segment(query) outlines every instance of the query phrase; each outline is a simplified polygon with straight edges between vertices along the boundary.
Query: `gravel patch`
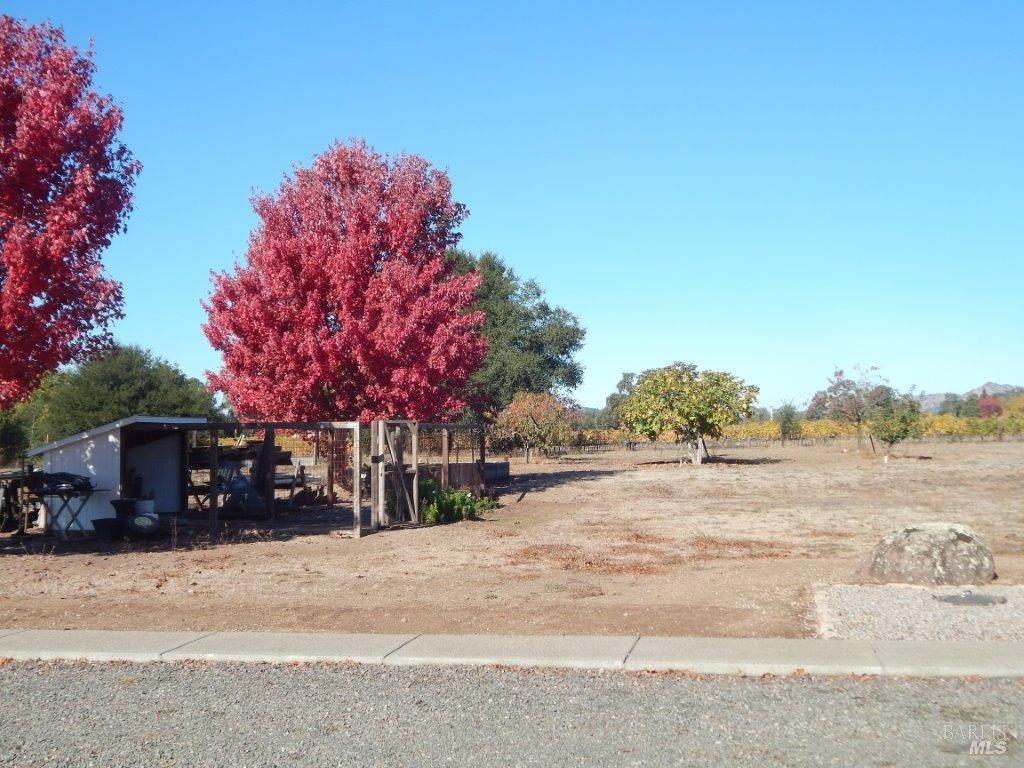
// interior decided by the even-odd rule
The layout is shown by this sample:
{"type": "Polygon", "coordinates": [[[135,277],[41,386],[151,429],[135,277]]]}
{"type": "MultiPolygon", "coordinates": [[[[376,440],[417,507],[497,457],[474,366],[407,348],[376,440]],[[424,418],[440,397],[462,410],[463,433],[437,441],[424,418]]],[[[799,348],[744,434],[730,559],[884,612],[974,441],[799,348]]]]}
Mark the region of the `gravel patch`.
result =
{"type": "Polygon", "coordinates": [[[1024,758],[1021,726],[1024,722],[1024,698],[1019,681],[786,678],[762,678],[442,668],[405,669],[338,665],[53,664],[9,663],[0,667],[0,766],[249,766],[413,766],[472,765],[477,767],[564,766],[849,765],[853,755],[858,766],[941,766],[965,764],[972,724],[1006,736],[1007,765],[1024,758]]]}
{"type": "Polygon", "coordinates": [[[1024,586],[925,587],[906,585],[834,585],[815,587],[819,636],[827,638],[873,640],[901,640],[1024,641],[1024,586]],[[935,598],[964,595],[968,591],[974,595],[994,598],[997,603],[976,605],[948,603],[935,598]]]}

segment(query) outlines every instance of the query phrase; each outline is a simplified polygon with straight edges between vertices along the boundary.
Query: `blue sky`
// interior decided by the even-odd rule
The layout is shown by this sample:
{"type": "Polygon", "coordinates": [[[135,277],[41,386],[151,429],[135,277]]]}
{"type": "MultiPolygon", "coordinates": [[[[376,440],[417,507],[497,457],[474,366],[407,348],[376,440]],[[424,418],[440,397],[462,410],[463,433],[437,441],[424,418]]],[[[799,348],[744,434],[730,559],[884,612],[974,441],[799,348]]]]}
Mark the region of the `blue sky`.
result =
{"type": "Polygon", "coordinates": [[[271,190],[294,164],[304,164],[336,138],[363,137],[380,150],[414,152],[449,170],[457,198],[470,207],[463,246],[497,251],[523,275],[538,278],[552,300],[577,313],[588,330],[585,382],[575,395],[584,405],[600,405],[621,374],[679,360],[729,370],[762,387],[762,404],[806,400],[836,366],[876,365],[895,386],[962,391],[988,380],[1024,385],[1024,183],[1024,4],[1016,2],[660,4],[322,3],[96,3],[6,2],[5,13],[61,24],[74,44],[95,43],[99,88],[114,95],[126,114],[125,140],[144,165],[128,230],[106,253],[107,269],[125,285],[127,318],[116,327],[122,341],[143,344],[197,376],[219,364],[200,330],[211,269],[225,269],[242,256],[254,221],[248,200],[253,190],[271,190]]]}

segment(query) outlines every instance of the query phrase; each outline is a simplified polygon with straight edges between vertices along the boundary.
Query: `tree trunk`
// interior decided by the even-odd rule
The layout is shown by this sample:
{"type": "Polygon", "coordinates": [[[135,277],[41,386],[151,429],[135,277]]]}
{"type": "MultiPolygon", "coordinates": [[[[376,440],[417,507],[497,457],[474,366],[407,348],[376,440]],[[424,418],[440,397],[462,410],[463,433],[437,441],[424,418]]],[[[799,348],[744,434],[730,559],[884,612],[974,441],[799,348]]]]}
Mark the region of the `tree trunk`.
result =
{"type": "Polygon", "coordinates": [[[690,451],[691,463],[696,466],[701,466],[703,457],[699,441],[690,443],[690,451]]]}
{"type": "Polygon", "coordinates": [[[862,424],[858,422],[857,425],[857,451],[861,452],[863,445],[863,431],[862,424]]]}

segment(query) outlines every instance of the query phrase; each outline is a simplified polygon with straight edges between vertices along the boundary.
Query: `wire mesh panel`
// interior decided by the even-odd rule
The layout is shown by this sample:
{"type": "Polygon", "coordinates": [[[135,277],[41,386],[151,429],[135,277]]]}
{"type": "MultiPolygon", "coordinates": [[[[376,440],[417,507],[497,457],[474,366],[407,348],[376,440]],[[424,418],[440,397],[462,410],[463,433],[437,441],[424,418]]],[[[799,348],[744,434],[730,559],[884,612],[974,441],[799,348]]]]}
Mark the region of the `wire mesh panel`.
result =
{"type": "Polygon", "coordinates": [[[279,513],[313,509],[327,512],[319,519],[329,524],[331,520],[358,533],[362,528],[361,487],[353,488],[354,467],[362,464],[362,454],[354,450],[355,435],[361,434],[360,426],[350,422],[262,422],[258,424],[232,423],[212,424],[193,429],[185,471],[189,513],[208,515],[211,526],[217,527],[220,517],[241,516],[261,516],[270,520],[279,513]]]}
{"type": "Polygon", "coordinates": [[[385,525],[407,522],[420,522],[420,486],[423,480],[431,479],[441,487],[469,488],[482,494],[484,490],[484,434],[482,424],[430,423],[401,420],[375,421],[370,428],[372,439],[371,493],[374,524],[385,525]]]}

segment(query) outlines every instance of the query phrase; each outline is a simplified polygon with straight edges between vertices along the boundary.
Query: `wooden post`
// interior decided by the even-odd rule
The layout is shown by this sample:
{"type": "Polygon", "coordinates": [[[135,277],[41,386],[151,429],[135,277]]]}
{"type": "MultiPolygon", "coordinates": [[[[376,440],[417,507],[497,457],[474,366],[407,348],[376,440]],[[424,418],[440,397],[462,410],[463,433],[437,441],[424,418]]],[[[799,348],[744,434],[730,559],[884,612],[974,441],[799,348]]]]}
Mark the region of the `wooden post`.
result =
{"type": "Polygon", "coordinates": [[[450,448],[450,431],[446,428],[442,428],[441,433],[441,455],[440,478],[440,484],[441,488],[447,488],[449,484],[449,470],[450,448]]]}
{"type": "Polygon", "coordinates": [[[386,432],[387,426],[385,420],[378,420],[376,426],[378,450],[379,451],[375,470],[377,478],[378,488],[377,500],[378,508],[379,525],[390,525],[390,517],[387,510],[386,475],[386,432]]]}
{"type": "Polygon", "coordinates": [[[29,526],[30,502],[29,490],[27,484],[28,480],[29,468],[27,464],[27,456],[22,452],[20,467],[19,485],[17,499],[18,509],[20,520],[19,531],[23,534],[27,532],[29,526]]]}
{"type": "Polygon", "coordinates": [[[379,449],[378,443],[377,426],[375,421],[371,421],[369,426],[370,432],[370,465],[369,469],[370,475],[371,497],[370,501],[371,507],[371,526],[375,529],[380,529],[380,519],[378,515],[378,510],[379,480],[377,472],[378,453],[379,449]]]}
{"type": "Polygon", "coordinates": [[[219,450],[218,446],[219,434],[218,430],[214,429],[210,431],[210,448],[209,463],[210,467],[209,524],[211,536],[215,536],[219,529],[218,503],[219,475],[219,450]]]}
{"type": "Polygon", "coordinates": [[[326,479],[327,491],[327,502],[329,508],[333,508],[336,500],[335,493],[335,463],[336,441],[336,431],[333,427],[328,430],[328,442],[327,475],[326,479]]]}
{"type": "Polygon", "coordinates": [[[479,451],[479,495],[482,499],[486,491],[486,444],[484,428],[482,424],[479,429],[479,437],[478,441],[479,451]]]}
{"type": "Polygon", "coordinates": [[[274,519],[275,511],[274,499],[275,495],[276,454],[275,437],[275,431],[273,427],[269,427],[265,429],[264,446],[264,475],[262,479],[264,492],[265,516],[268,520],[274,519]]]}
{"type": "Polygon", "coordinates": [[[362,536],[361,515],[362,502],[361,495],[361,442],[360,425],[357,421],[352,431],[353,446],[352,457],[352,474],[353,488],[352,492],[353,502],[353,530],[356,537],[362,536]]]}
{"type": "Polygon", "coordinates": [[[410,427],[411,433],[412,467],[413,472],[412,479],[412,521],[418,524],[420,520],[419,481],[419,467],[418,422],[413,422],[410,427]]]}

